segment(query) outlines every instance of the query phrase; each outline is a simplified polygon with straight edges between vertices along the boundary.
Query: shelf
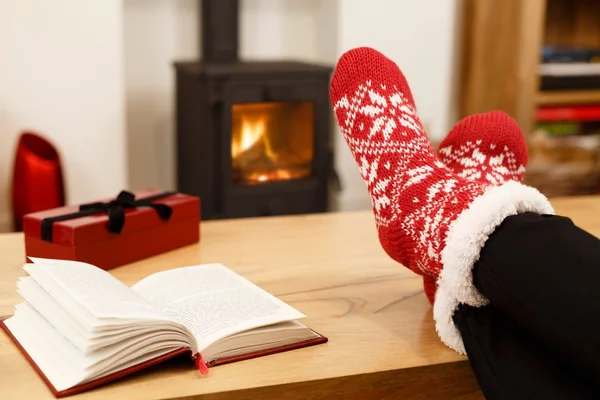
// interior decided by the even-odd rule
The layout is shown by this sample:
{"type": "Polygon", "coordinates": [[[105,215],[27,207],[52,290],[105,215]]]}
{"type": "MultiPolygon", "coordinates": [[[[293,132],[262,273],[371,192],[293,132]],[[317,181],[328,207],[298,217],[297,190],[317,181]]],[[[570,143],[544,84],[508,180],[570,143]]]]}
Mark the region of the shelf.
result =
{"type": "Polygon", "coordinates": [[[559,91],[537,92],[535,99],[537,105],[549,105],[572,104],[600,103],[600,90],[586,90],[584,91],[559,91]]]}

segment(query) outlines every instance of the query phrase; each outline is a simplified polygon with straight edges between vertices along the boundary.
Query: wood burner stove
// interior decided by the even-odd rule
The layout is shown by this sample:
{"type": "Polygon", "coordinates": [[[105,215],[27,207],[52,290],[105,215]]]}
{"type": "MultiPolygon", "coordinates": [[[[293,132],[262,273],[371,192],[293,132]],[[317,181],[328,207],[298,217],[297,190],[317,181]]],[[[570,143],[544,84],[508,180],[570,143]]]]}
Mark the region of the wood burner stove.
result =
{"type": "Polygon", "coordinates": [[[238,59],[238,36],[239,12],[237,0],[203,0],[201,9],[201,61],[175,63],[176,77],[177,171],[178,191],[200,196],[203,220],[229,218],[323,212],[328,209],[331,177],[335,178],[330,140],[330,121],[329,86],[331,67],[298,62],[275,61],[271,62],[243,61],[238,59]]]}

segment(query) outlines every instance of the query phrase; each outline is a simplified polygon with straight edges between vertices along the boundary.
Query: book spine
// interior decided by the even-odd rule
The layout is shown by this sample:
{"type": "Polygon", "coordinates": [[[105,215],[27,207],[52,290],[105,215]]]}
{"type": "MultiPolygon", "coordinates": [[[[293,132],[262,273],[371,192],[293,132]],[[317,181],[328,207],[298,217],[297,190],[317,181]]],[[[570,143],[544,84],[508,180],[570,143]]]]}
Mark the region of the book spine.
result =
{"type": "Polygon", "coordinates": [[[593,90],[600,89],[600,75],[590,75],[586,76],[540,76],[540,91],[580,90],[593,90]]]}
{"type": "Polygon", "coordinates": [[[552,46],[543,46],[541,55],[543,63],[559,63],[582,62],[597,62],[600,57],[600,52],[594,48],[559,48],[552,46]]]}
{"type": "Polygon", "coordinates": [[[576,121],[580,122],[587,121],[600,121],[600,106],[576,106],[574,107],[541,107],[537,109],[535,117],[538,122],[557,122],[576,121]]]}

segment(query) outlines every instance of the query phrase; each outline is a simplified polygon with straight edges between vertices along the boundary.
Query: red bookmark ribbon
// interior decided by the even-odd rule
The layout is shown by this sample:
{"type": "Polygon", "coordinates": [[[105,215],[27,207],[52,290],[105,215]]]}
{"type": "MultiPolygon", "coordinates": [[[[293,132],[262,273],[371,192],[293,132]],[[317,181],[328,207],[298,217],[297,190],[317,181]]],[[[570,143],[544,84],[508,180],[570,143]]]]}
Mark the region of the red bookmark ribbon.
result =
{"type": "Polygon", "coordinates": [[[200,353],[198,353],[196,357],[196,366],[201,373],[201,374],[206,375],[207,375],[209,371],[207,366],[204,361],[200,353]]]}

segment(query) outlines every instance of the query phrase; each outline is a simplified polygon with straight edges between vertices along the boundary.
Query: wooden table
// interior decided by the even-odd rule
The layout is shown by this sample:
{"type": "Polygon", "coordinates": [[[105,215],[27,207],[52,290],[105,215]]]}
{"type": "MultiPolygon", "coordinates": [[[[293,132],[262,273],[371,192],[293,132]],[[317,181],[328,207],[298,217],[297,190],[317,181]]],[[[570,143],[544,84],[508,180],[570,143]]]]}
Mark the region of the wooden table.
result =
{"type": "MultiPolygon", "coordinates": [[[[466,359],[445,347],[435,334],[431,308],[423,293],[419,277],[389,259],[378,244],[372,214],[363,212],[206,222],[201,225],[201,243],[113,270],[116,277],[129,285],[151,273],[170,268],[201,263],[220,262],[228,266],[306,314],[306,323],[330,339],[328,344],[213,368],[208,376],[202,376],[186,364],[174,362],[161,365],[133,376],[72,398],[99,399],[258,399],[262,400],[323,399],[483,399],[466,359]]],[[[50,392],[8,338],[0,332],[0,399],[53,399],[50,392]]],[[[15,292],[16,278],[24,274],[21,268],[24,258],[22,234],[0,234],[0,315],[10,314],[20,298],[15,292]]],[[[578,225],[600,236],[600,197],[554,200],[557,213],[570,216],[578,225]]]]}

